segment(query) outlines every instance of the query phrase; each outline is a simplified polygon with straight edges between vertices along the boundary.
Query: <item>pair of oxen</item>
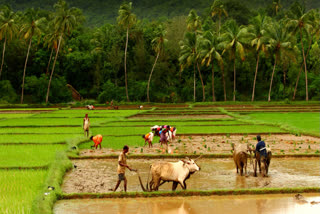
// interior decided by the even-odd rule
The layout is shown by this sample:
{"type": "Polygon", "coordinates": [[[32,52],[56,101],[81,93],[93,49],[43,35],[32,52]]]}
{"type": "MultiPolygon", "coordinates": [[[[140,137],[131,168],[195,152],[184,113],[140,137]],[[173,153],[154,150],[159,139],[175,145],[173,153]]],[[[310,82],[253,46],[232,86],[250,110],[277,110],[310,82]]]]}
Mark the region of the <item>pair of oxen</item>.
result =
{"type": "Polygon", "coordinates": [[[243,174],[243,170],[245,170],[245,175],[247,175],[247,161],[249,157],[249,152],[250,154],[250,159],[251,157],[251,152],[255,153],[254,154],[254,161],[253,165],[254,171],[254,176],[257,176],[257,167],[259,167],[259,172],[260,172],[262,176],[267,176],[269,167],[271,162],[272,154],[271,150],[267,148],[267,157],[261,156],[259,152],[258,152],[254,149],[250,148],[249,145],[242,144],[237,145],[237,146],[233,145],[233,158],[236,166],[237,172],[238,174],[240,170],[240,172],[241,177],[243,174]]]}

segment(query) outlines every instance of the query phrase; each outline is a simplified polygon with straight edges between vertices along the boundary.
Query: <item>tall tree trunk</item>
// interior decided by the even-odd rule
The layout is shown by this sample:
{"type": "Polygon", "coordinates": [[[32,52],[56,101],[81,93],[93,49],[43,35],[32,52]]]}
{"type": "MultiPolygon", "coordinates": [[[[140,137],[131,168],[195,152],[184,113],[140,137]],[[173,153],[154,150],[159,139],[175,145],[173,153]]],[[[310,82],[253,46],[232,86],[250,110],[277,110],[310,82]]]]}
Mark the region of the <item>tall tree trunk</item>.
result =
{"type": "Polygon", "coordinates": [[[214,65],[212,62],[212,90],[213,102],[215,102],[216,101],[214,87],[214,65]]]}
{"type": "Polygon", "coordinates": [[[284,72],[283,77],[283,83],[284,87],[283,92],[283,96],[285,96],[286,84],[286,69],[283,69],[284,72]]]}
{"type": "Polygon", "coordinates": [[[50,89],[52,78],[54,71],[56,62],[60,48],[62,38],[62,34],[61,34],[59,39],[58,46],[55,57],[51,73],[48,85],[46,99],[46,103],[48,103],[48,101],[50,89]]]}
{"type": "Polygon", "coordinates": [[[220,32],[221,24],[221,15],[219,15],[219,25],[218,29],[219,27],[218,32],[219,37],[220,36],[220,32]]]}
{"type": "Polygon", "coordinates": [[[46,75],[48,75],[49,74],[49,70],[50,66],[53,53],[54,47],[53,49],[52,47],[50,56],[49,61],[47,66],[46,75]]]}
{"type": "Polygon", "coordinates": [[[196,102],[196,76],[195,67],[195,63],[194,65],[194,102],[196,102]]]}
{"type": "Polygon", "coordinates": [[[223,86],[224,92],[224,101],[227,101],[226,92],[226,88],[224,74],[224,68],[221,69],[222,75],[223,86]]]}
{"type": "MultiPolygon", "coordinates": [[[[302,68],[303,70],[303,65],[301,65],[298,76],[297,75],[297,79],[294,91],[292,100],[295,100],[296,93],[298,84],[299,83],[299,79],[301,74],[302,68]]],[[[306,54],[306,58],[307,58],[311,47],[312,41],[312,37],[309,41],[309,44],[308,49],[306,54]]]]}
{"type": "Polygon", "coordinates": [[[303,56],[304,62],[305,72],[305,76],[306,92],[306,101],[308,101],[308,82],[307,71],[306,62],[306,58],[305,56],[303,43],[302,34],[301,28],[300,27],[300,31],[301,43],[303,56]]]}
{"type": "Polygon", "coordinates": [[[150,102],[149,93],[149,89],[152,75],[156,64],[159,56],[160,55],[160,51],[159,51],[156,58],[150,74],[148,82],[147,91],[147,98],[148,102],[150,102]]]}
{"type": "Polygon", "coordinates": [[[125,53],[124,65],[125,71],[125,84],[126,92],[127,102],[130,102],[128,92],[127,76],[127,68],[126,66],[127,62],[126,64],[127,58],[127,53],[128,41],[129,31],[129,27],[127,27],[126,38],[125,53]]]}
{"type": "Polygon", "coordinates": [[[271,95],[271,92],[273,79],[276,66],[277,58],[276,56],[275,59],[275,60],[272,74],[271,79],[270,85],[268,98],[268,102],[270,102],[271,98],[270,99],[271,95]]]}
{"type": "Polygon", "coordinates": [[[29,42],[29,44],[27,54],[25,62],[24,70],[23,75],[22,91],[21,96],[21,104],[23,103],[24,93],[24,89],[25,77],[27,64],[30,50],[32,42],[32,35],[29,42]]]}
{"type": "Polygon", "coordinates": [[[233,97],[233,101],[237,100],[235,99],[236,95],[236,70],[235,66],[236,60],[236,56],[234,56],[234,86],[233,97]]]}
{"type": "Polygon", "coordinates": [[[254,80],[253,86],[252,99],[252,103],[254,101],[255,89],[257,75],[259,63],[259,50],[257,54],[257,59],[256,68],[254,80]]]}
{"type": "Polygon", "coordinates": [[[4,42],[3,46],[2,61],[0,71],[0,77],[1,79],[2,69],[3,71],[4,58],[6,46],[6,39],[7,41],[6,36],[4,42]]]}
{"type": "Polygon", "coordinates": [[[204,103],[205,99],[205,89],[204,84],[201,73],[198,62],[197,61],[197,66],[200,78],[202,86],[203,98],[202,102],[203,101],[204,103]]]}

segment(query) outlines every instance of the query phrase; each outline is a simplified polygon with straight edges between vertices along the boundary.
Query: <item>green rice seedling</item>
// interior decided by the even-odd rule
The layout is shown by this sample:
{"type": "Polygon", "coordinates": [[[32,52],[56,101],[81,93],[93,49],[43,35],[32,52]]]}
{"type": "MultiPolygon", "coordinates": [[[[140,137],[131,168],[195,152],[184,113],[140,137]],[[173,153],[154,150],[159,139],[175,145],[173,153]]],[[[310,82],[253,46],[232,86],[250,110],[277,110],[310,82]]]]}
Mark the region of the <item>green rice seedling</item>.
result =
{"type": "Polygon", "coordinates": [[[191,136],[187,137],[191,140],[192,140],[192,137],[191,136]]]}
{"type": "Polygon", "coordinates": [[[211,151],[211,149],[212,148],[208,147],[208,151],[211,151]]]}
{"type": "Polygon", "coordinates": [[[143,153],[143,148],[141,148],[140,153],[143,153]]]}
{"type": "Polygon", "coordinates": [[[75,139],[81,139],[83,138],[83,134],[0,134],[0,144],[13,144],[34,143],[48,144],[53,143],[64,143],[68,140],[75,139]]]}
{"type": "Polygon", "coordinates": [[[0,190],[1,194],[0,201],[1,204],[0,209],[0,213],[23,213],[27,214],[31,213],[32,204],[34,199],[40,192],[47,176],[47,170],[0,170],[0,190]]]}
{"type": "Polygon", "coordinates": [[[212,142],[215,142],[215,139],[213,137],[212,142]]]}
{"type": "Polygon", "coordinates": [[[217,147],[220,147],[219,143],[218,145],[217,143],[217,147]]]}
{"type": "Polygon", "coordinates": [[[196,154],[196,151],[194,151],[193,154],[196,154]]]}
{"type": "Polygon", "coordinates": [[[177,139],[179,140],[176,142],[181,143],[181,139],[177,139]]]}
{"type": "Polygon", "coordinates": [[[227,138],[230,138],[230,134],[228,132],[226,135],[227,138]]]}
{"type": "Polygon", "coordinates": [[[312,146],[308,145],[308,149],[311,149],[311,147],[312,146]]]}
{"type": "Polygon", "coordinates": [[[204,145],[204,148],[207,148],[207,145],[204,145]]]}
{"type": "Polygon", "coordinates": [[[316,149],[315,154],[319,154],[319,150],[317,150],[316,149]]]}
{"type": "Polygon", "coordinates": [[[67,146],[65,145],[0,145],[0,167],[35,167],[47,165],[51,163],[54,159],[57,151],[61,151],[66,150],[67,146]]]}

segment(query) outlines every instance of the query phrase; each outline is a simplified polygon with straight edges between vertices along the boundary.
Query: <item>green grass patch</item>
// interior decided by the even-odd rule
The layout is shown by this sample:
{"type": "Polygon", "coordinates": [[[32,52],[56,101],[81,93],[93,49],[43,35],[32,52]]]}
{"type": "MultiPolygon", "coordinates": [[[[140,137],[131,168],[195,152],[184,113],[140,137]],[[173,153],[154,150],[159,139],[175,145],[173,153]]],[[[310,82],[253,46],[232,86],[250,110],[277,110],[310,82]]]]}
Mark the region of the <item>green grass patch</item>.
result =
{"type": "Polygon", "coordinates": [[[0,167],[35,167],[47,165],[53,161],[57,151],[61,151],[66,149],[66,145],[0,145],[0,167]]]}
{"type": "Polygon", "coordinates": [[[1,134],[0,137],[0,144],[7,144],[22,143],[20,144],[27,143],[39,143],[43,144],[48,143],[48,144],[53,143],[62,143],[66,142],[66,140],[75,138],[79,138],[83,137],[83,134],[1,134]]]}
{"type": "MultiPolygon", "coordinates": [[[[78,126],[82,126],[83,122],[83,118],[48,118],[44,119],[42,118],[38,118],[30,117],[32,118],[14,119],[0,121],[0,127],[4,127],[25,126],[31,126],[29,127],[36,126],[66,126],[71,125],[73,126],[77,125],[78,126]]],[[[91,125],[97,125],[104,122],[108,121],[108,118],[91,118],[90,121],[91,125]]]]}
{"type": "MultiPolygon", "coordinates": [[[[128,145],[132,151],[132,148],[133,150],[135,146],[139,146],[139,147],[144,145],[144,141],[142,137],[138,136],[130,136],[118,137],[108,136],[104,136],[103,139],[102,143],[102,147],[114,149],[122,149],[124,145],[128,145]]],[[[91,142],[87,142],[79,145],[79,149],[90,149],[90,145],[91,146],[94,144],[91,142]]],[[[159,138],[157,137],[155,137],[153,143],[158,142],[159,138]]]]}
{"type": "Polygon", "coordinates": [[[17,113],[19,114],[15,113],[1,113],[0,115],[0,119],[4,119],[17,118],[24,118],[29,117],[34,115],[35,114],[31,114],[17,113]]]}
{"type": "Polygon", "coordinates": [[[2,128],[0,129],[0,133],[5,134],[10,134],[19,133],[24,134],[22,133],[45,134],[51,133],[54,134],[61,134],[65,133],[72,134],[79,134],[83,133],[83,129],[80,127],[38,127],[25,127],[21,128],[2,128]]]}
{"type": "Polygon", "coordinates": [[[221,120],[223,121],[188,121],[184,122],[178,121],[166,121],[162,122],[144,121],[137,121],[109,122],[103,124],[103,125],[110,126],[133,126],[137,125],[142,126],[149,126],[151,127],[155,125],[163,125],[165,124],[173,126],[184,126],[188,125],[189,126],[193,125],[197,126],[206,125],[230,125],[243,124],[245,123],[234,120],[225,120],[227,121],[221,120]]]}
{"type": "Polygon", "coordinates": [[[31,210],[32,208],[32,204],[34,199],[39,193],[47,176],[48,172],[44,170],[0,170],[0,213],[7,214],[18,213],[22,213],[26,214],[33,213],[31,210]]]}
{"type": "Polygon", "coordinates": [[[309,132],[314,134],[319,135],[320,125],[319,120],[320,122],[320,114],[318,113],[311,113],[308,112],[304,113],[253,113],[248,115],[252,119],[264,122],[272,123],[276,123],[280,125],[284,125],[289,127],[295,129],[299,130],[303,132],[309,132]]]}

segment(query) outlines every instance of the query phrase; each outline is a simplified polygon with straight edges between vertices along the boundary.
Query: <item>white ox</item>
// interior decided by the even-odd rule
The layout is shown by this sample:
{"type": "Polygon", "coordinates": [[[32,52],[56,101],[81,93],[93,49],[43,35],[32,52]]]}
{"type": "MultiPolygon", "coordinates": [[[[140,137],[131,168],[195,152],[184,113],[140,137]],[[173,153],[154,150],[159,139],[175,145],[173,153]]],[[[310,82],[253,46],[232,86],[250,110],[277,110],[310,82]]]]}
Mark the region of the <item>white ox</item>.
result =
{"type": "Polygon", "coordinates": [[[150,190],[158,190],[159,186],[166,182],[173,182],[172,190],[176,189],[178,184],[180,184],[183,189],[187,188],[185,181],[190,177],[190,175],[200,170],[200,168],[196,163],[194,160],[187,158],[189,159],[183,160],[181,160],[177,162],[159,162],[153,163],[150,167],[150,168],[152,179],[149,184],[150,186],[150,190]]]}

